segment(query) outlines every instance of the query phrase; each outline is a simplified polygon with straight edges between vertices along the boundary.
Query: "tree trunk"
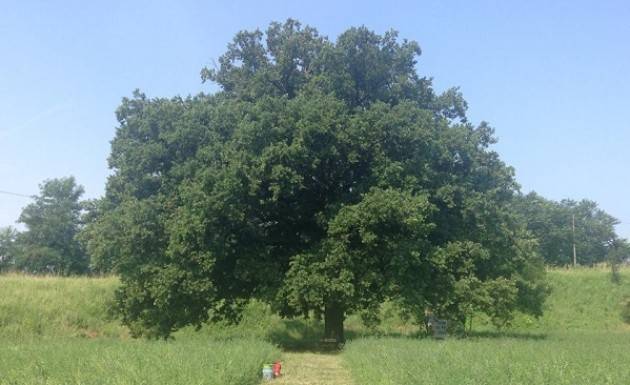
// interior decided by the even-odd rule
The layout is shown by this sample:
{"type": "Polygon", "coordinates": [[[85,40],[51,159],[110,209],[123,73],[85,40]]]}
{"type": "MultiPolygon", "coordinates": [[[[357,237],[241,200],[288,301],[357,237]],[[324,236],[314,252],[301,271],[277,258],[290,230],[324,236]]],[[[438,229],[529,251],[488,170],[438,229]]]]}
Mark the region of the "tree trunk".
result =
{"type": "Polygon", "coordinates": [[[345,343],[344,328],[344,324],[345,316],[343,307],[339,304],[335,303],[325,305],[325,312],[324,316],[325,326],[324,339],[329,340],[335,340],[337,344],[341,344],[345,343]]]}

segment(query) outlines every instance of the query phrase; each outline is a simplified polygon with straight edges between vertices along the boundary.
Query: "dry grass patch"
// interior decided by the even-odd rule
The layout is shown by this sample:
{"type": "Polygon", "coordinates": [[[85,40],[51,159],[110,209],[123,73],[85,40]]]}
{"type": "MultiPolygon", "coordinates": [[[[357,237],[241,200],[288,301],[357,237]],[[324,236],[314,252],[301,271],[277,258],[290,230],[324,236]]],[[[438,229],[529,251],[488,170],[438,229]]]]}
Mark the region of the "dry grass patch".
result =
{"type": "Polygon", "coordinates": [[[342,365],[342,360],[340,354],[330,353],[290,352],[285,352],[283,355],[283,376],[273,381],[274,385],[349,385],[353,384],[350,374],[342,365]]]}

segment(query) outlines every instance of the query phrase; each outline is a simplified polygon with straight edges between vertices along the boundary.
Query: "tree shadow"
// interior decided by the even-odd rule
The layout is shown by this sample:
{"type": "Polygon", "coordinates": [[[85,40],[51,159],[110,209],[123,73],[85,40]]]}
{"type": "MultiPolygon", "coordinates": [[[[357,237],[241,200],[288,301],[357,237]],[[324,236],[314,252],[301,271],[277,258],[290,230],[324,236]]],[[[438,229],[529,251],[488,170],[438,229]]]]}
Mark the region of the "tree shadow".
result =
{"type": "MultiPolygon", "coordinates": [[[[266,334],[269,341],[283,350],[291,352],[306,352],[332,354],[339,353],[343,346],[339,346],[328,344],[322,341],[324,327],[323,322],[316,320],[290,319],[283,319],[266,334]]],[[[487,331],[468,331],[467,333],[451,334],[446,338],[459,340],[474,339],[514,339],[536,341],[545,340],[548,336],[544,333],[538,333],[502,330],[493,331],[488,329],[487,331]]],[[[394,330],[360,329],[346,328],[345,333],[347,342],[362,338],[387,338],[410,339],[419,340],[432,338],[425,331],[420,329],[412,332],[402,332],[394,330]]]]}
{"type": "MultiPolygon", "coordinates": [[[[323,334],[324,326],[323,322],[315,320],[291,319],[283,319],[268,332],[267,337],[270,342],[278,346],[283,350],[291,352],[306,352],[334,354],[340,352],[343,347],[328,343],[323,341],[323,334]]],[[[351,328],[345,328],[346,343],[355,339],[374,337],[379,338],[408,338],[419,339],[426,338],[426,334],[421,332],[405,333],[397,331],[387,330],[389,331],[365,329],[356,330],[351,328]]]]}
{"type": "Polygon", "coordinates": [[[529,332],[509,331],[494,331],[488,330],[486,331],[470,331],[461,337],[466,338],[489,339],[498,339],[505,338],[527,340],[545,340],[549,336],[545,333],[533,333],[529,332]]]}
{"type": "Polygon", "coordinates": [[[280,347],[282,350],[296,352],[316,352],[320,353],[328,351],[334,352],[334,349],[326,349],[320,342],[323,336],[323,323],[313,320],[291,319],[283,319],[268,332],[267,337],[271,343],[280,347]]]}

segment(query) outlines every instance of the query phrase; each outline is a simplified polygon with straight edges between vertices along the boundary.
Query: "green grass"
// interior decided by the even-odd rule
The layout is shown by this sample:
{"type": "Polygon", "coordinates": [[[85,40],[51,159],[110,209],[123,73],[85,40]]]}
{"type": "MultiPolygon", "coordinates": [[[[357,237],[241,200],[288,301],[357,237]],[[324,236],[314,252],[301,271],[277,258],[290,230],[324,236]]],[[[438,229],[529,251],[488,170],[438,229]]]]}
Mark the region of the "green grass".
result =
{"type": "Polygon", "coordinates": [[[124,337],[127,333],[126,329],[120,326],[119,322],[108,316],[108,305],[112,300],[118,281],[116,277],[96,278],[79,277],[73,278],[39,277],[11,274],[0,276],[0,338],[26,339],[30,338],[57,337],[124,337]]]}
{"type": "MultiPolygon", "coordinates": [[[[319,376],[319,355],[313,352],[324,328],[319,320],[282,320],[263,304],[254,302],[247,307],[239,325],[216,324],[204,326],[199,332],[188,327],[176,333],[174,341],[162,342],[131,339],[126,328],[110,315],[109,307],[118,281],[116,277],[90,278],[35,277],[19,275],[3,275],[0,281],[0,384],[88,385],[97,384],[135,385],[188,384],[259,384],[261,364],[282,357],[277,345],[288,351],[283,356],[287,375],[281,383],[310,384],[325,383],[325,377],[319,376]]],[[[611,283],[608,269],[551,270],[548,275],[552,290],[544,316],[538,319],[523,315],[517,316],[511,329],[498,332],[482,317],[475,319],[472,338],[449,338],[445,341],[417,338],[418,327],[401,320],[392,304],[385,304],[382,309],[383,321],[376,329],[365,329],[357,316],[350,316],[345,325],[350,342],[340,355],[322,355],[322,361],[336,370],[337,383],[348,383],[349,372],[355,384],[488,384],[630,384],[630,327],[622,318],[623,305],[630,297],[630,268],[623,269],[621,285],[611,283]]]]}
{"type": "Polygon", "coordinates": [[[95,339],[93,340],[66,338],[18,344],[0,344],[0,384],[91,385],[155,385],[159,384],[178,385],[207,384],[246,385],[259,383],[262,364],[280,356],[278,350],[262,340],[235,340],[217,341],[201,339],[165,342],[161,341],[95,339]]]}
{"type": "Polygon", "coordinates": [[[114,277],[92,278],[35,277],[19,275],[0,275],[0,370],[0,385],[170,385],[209,384],[250,385],[259,383],[261,366],[280,357],[280,352],[274,345],[259,338],[255,338],[256,330],[246,324],[230,327],[213,326],[216,336],[209,332],[197,334],[182,330],[173,341],[151,341],[130,339],[126,328],[109,315],[109,309],[118,280],[114,277]],[[250,329],[250,337],[242,331],[250,329]]]}
{"type": "MultiPolygon", "coordinates": [[[[560,269],[550,269],[547,274],[549,283],[552,291],[546,302],[543,316],[539,319],[524,315],[517,316],[513,323],[512,330],[523,332],[547,333],[573,331],[616,331],[623,330],[630,331],[622,316],[625,300],[630,298],[630,268],[626,267],[621,270],[622,279],[620,284],[613,283],[610,278],[610,270],[603,267],[594,268],[560,269]]],[[[491,327],[487,321],[479,318],[478,330],[487,330],[491,327]]]]}
{"type": "Polygon", "coordinates": [[[548,272],[549,281],[551,285],[552,292],[546,304],[546,312],[540,320],[526,324],[522,322],[515,324],[515,328],[532,329],[550,332],[554,331],[581,330],[600,331],[607,330],[614,331],[622,329],[629,330],[623,321],[621,314],[625,297],[630,299],[630,268],[622,268],[621,275],[622,279],[620,284],[612,283],[610,277],[610,270],[606,268],[583,268],[570,270],[556,269],[548,272]]]}
{"type": "Polygon", "coordinates": [[[469,385],[536,385],[540,384],[571,385],[630,384],[630,326],[623,321],[622,314],[624,299],[630,297],[630,269],[622,270],[622,284],[611,283],[608,269],[597,269],[551,270],[548,276],[553,291],[548,299],[544,316],[538,319],[522,315],[517,317],[512,328],[499,332],[493,329],[480,317],[472,333],[474,337],[464,338],[451,337],[444,341],[403,337],[397,338],[370,338],[350,340],[342,355],[357,384],[368,385],[410,384],[469,385]]]}
{"type": "Polygon", "coordinates": [[[495,338],[485,338],[451,339],[439,342],[427,339],[422,340],[401,338],[365,339],[350,342],[343,353],[343,357],[357,384],[368,385],[410,385],[414,384],[433,385],[536,385],[540,384],[567,385],[617,385],[630,383],[630,371],[627,366],[630,361],[630,335],[618,333],[583,334],[574,332],[570,334],[556,335],[545,339],[495,338]]]}

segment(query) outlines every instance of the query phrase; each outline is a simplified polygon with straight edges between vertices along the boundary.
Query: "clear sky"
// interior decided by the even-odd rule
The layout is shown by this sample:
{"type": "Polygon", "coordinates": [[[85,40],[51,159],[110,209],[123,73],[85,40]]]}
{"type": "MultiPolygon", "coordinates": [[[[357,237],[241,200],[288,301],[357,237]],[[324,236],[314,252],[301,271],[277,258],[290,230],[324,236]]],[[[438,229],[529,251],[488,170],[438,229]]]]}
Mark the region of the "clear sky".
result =
{"type": "MultiPolygon", "coordinates": [[[[494,147],[513,168],[524,191],[534,190],[551,199],[590,198],[623,222],[618,229],[622,236],[630,237],[630,183],[628,179],[628,156],[630,149],[630,4],[629,0],[610,1],[262,1],[56,1],[0,0],[0,190],[29,194],[38,193],[38,184],[46,178],[74,175],[86,190],[86,197],[102,196],[108,171],[106,161],[116,125],[114,112],[122,97],[139,88],[151,97],[183,95],[214,91],[214,86],[200,83],[199,70],[218,58],[238,29],[265,28],[270,21],[297,18],[332,39],[348,27],[364,25],[380,33],[394,27],[402,37],[418,41],[424,51],[417,68],[421,74],[432,76],[437,90],[459,85],[470,105],[469,114],[472,121],[488,120],[495,128],[500,142],[494,147]]],[[[0,193],[0,226],[13,225],[27,199],[0,193]]]]}

